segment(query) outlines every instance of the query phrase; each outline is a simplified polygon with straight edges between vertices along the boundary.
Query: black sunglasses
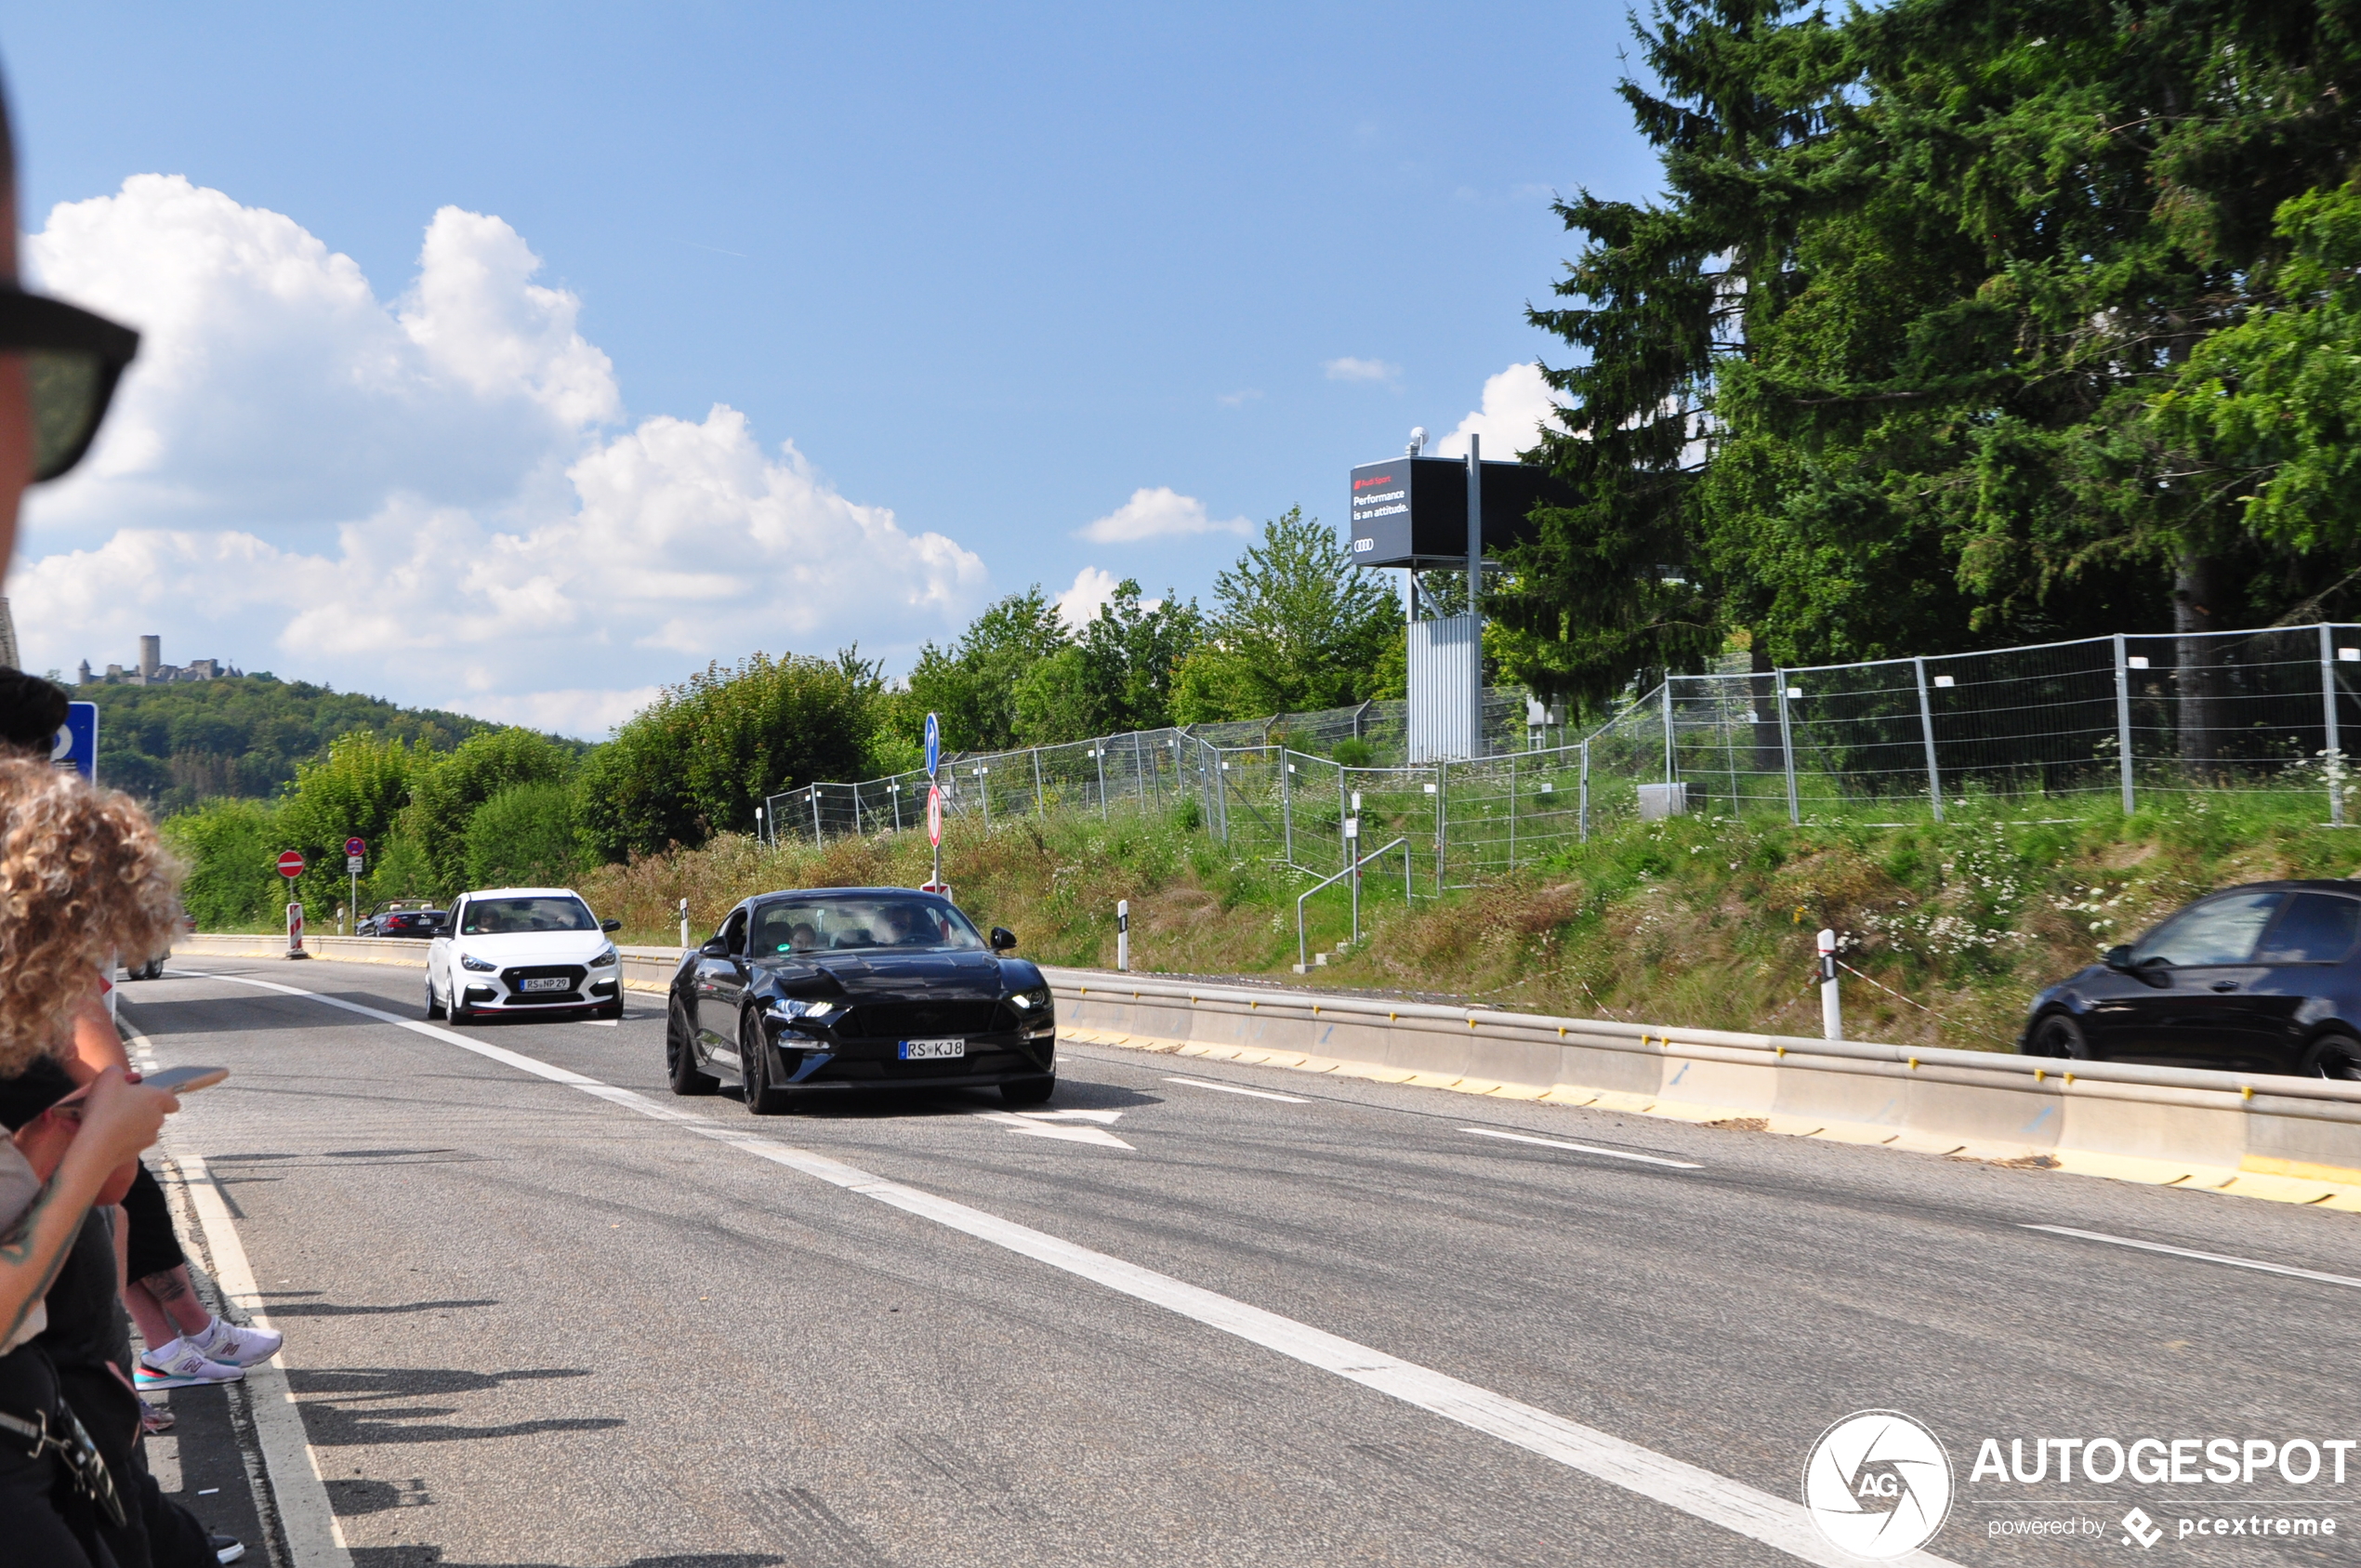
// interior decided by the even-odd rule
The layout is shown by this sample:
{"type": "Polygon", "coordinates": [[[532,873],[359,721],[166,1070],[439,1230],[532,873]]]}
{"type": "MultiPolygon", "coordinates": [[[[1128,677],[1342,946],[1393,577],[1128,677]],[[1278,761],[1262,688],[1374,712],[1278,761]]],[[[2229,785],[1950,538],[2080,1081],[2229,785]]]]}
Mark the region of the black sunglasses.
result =
{"type": "Polygon", "coordinates": [[[25,292],[12,284],[0,284],[0,353],[20,353],[25,362],[35,437],[34,482],[54,479],[71,469],[89,449],[123,371],[138,352],[138,333],[58,299],[25,292]]]}

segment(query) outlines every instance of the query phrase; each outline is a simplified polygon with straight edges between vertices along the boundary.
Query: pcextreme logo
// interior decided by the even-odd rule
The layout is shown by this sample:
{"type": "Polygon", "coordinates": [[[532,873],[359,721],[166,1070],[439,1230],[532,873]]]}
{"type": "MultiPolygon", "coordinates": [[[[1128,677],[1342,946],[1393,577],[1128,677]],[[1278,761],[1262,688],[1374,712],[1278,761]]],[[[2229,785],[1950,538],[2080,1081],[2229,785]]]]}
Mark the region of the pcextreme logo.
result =
{"type": "Polygon", "coordinates": [[[1898,1412],[1875,1410],[1856,1413],[1836,1421],[1823,1432],[1810,1452],[1803,1475],[1803,1501],[1818,1529],[1838,1548],[1866,1560],[1900,1558],[1920,1548],[1941,1529],[1951,1509],[1954,1483],[1950,1461],[1939,1440],[1920,1422],[1898,1412]]]}

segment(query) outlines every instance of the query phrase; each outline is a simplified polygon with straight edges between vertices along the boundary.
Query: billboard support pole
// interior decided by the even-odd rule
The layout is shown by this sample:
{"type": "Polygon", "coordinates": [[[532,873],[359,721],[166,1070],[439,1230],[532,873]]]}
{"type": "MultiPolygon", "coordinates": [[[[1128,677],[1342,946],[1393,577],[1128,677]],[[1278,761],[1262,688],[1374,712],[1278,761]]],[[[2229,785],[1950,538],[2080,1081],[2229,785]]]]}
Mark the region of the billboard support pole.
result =
{"type": "Polygon", "coordinates": [[[1480,436],[1471,431],[1467,462],[1467,582],[1471,641],[1470,728],[1467,755],[1471,758],[1484,755],[1481,589],[1484,548],[1480,436]]]}

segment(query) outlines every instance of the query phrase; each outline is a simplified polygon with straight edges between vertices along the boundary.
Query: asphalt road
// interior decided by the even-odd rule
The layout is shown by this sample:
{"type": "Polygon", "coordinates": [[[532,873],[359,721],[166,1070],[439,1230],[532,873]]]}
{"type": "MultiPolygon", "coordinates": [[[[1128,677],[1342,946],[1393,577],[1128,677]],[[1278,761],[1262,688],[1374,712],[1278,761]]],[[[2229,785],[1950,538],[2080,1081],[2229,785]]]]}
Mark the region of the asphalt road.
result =
{"type": "MultiPolygon", "coordinates": [[[[1957,1501],[1929,1550],[1955,1562],[2361,1562],[2361,1450],[2345,1483],[2031,1485],[1969,1475],[1983,1438],[2361,1438],[2361,1229],[2352,1216],[1654,1120],[1068,1045],[1051,1119],[1012,1117],[985,1094],[756,1119],[728,1096],[679,1100],[665,1087],[657,1001],[636,995],[621,1025],[534,1021],[469,1028],[463,1037],[646,1098],[617,1102],[418,1031],[217,977],[128,985],[123,1013],[165,1063],[220,1062],[235,1075],[190,1100],[173,1133],[221,1179],[273,1321],[289,1333],[290,1382],[356,1563],[844,1568],[949,1564],[1779,1564],[1799,1558],[1713,1522],[1713,1484],[1796,1500],[1807,1451],[1831,1421],[1864,1408],[1906,1411],[1942,1436],[1957,1472],[1957,1501]],[[1424,1370],[1610,1435],[1659,1469],[1618,1483],[1400,1395],[1424,1370]],[[2176,1519],[2224,1513],[2337,1518],[2336,1537],[2176,1538],[2176,1519]],[[2028,1230],[2038,1223],[2338,1276],[2341,1284],[2028,1230]],[[1324,1369],[1313,1329],[1412,1364],[1412,1372],[1324,1369]],[[1995,1522],[2099,1520],[2100,1535],[1995,1537],[1995,1522]],[[2135,1503],[2168,1530],[2152,1553],[2126,1542],[2117,1520],[2135,1503]],[[1035,1232],[1141,1270],[1066,1258],[1035,1232]]],[[[414,970],[190,956],[176,963],[423,1018],[414,970]]]]}

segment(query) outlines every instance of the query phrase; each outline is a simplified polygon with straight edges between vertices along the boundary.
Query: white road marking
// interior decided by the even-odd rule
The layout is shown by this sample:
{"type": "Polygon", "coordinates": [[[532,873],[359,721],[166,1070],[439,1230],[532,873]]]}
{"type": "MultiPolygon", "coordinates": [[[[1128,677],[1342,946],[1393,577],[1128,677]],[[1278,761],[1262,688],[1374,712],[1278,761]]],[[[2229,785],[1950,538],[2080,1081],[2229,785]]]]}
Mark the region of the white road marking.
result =
{"type": "MultiPolygon", "coordinates": [[[[1800,1504],[1317,1328],[937,1195],[890,1181],[832,1158],[780,1143],[749,1127],[714,1123],[682,1109],[453,1032],[336,997],[244,977],[188,971],[189,975],[300,996],[424,1034],[727,1145],[1043,1263],[1365,1387],[1823,1568],[1859,1568],[1860,1560],[1839,1550],[1822,1536],[1800,1504]]],[[[1894,1561],[1910,1568],[1959,1568],[1947,1560],[1918,1551],[1894,1561]]]]}
{"type": "Polygon", "coordinates": [[[2263,1261],[2209,1253],[2130,1238],[2048,1224],[2025,1224],[2023,1228],[2104,1244],[2361,1289],[2361,1279],[2263,1261]]]}
{"type": "Polygon", "coordinates": [[[1496,1129],[1463,1127],[1461,1131],[1476,1135],[1682,1169],[1705,1168],[1700,1164],[1618,1150],[1588,1145],[1496,1129]]]}
{"type": "Polygon", "coordinates": [[[619,1027],[620,1020],[604,1020],[595,1019],[593,1020],[582,1021],[593,1026],[607,1027],[619,1027]]]}
{"type": "Polygon", "coordinates": [[[1006,1127],[1012,1131],[1036,1137],[1131,1150],[1134,1146],[1098,1127],[1067,1125],[1046,1118],[1067,1113],[1059,1113],[1025,1114],[976,1109],[966,1113],[1006,1127]]]}
{"type": "Polygon", "coordinates": [[[1165,1077],[1165,1082],[1222,1092],[1297,1104],[1311,1103],[1307,1098],[1231,1085],[1185,1077],[1165,1077]]]}

